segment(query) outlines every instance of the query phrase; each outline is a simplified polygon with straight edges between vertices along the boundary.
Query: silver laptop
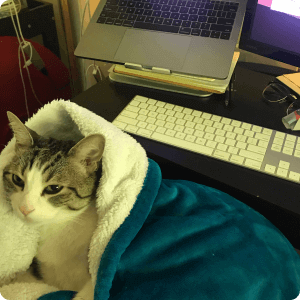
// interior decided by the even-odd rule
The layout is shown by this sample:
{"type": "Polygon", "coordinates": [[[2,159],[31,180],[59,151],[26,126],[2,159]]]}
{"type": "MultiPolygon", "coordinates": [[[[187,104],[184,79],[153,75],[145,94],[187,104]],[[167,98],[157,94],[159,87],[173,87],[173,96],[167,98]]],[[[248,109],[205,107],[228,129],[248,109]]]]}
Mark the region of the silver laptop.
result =
{"type": "Polygon", "coordinates": [[[227,78],[246,9],[247,0],[218,1],[206,0],[101,0],[75,51],[75,56],[90,59],[119,64],[138,65],[148,69],[159,68],[174,73],[180,73],[220,79],[227,78]]]}

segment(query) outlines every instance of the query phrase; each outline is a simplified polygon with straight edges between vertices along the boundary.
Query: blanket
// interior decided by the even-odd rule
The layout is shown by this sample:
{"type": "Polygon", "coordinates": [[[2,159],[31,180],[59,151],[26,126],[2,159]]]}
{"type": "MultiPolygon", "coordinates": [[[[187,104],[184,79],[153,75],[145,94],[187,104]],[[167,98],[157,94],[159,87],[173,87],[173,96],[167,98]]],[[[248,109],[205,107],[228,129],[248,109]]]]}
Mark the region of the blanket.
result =
{"type": "MultiPolygon", "coordinates": [[[[147,157],[146,152],[134,138],[100,116],[72,102],[63,100],[55,100],[47,104],[28,120],[25,125],[45,137],[51,137],[64,140],[73,139],[77,141],[90,134],[99,133],[105,137],[105,147],[102,160],[102,174],[97,192],[96,208],[100,219],[92,237],[88,255],[90,272],[94,289],[94,299],[101,300],[197,300],[242,300],[291,300],[298,296],[300,289],[300,259],[293,247],[281,232],[259,213],[231,196],[216,189],[189,181],[164,179],[157,163],[147,157]]],[[[61,291],[57,288],[42,282],[31,282],[27,280],[11,283],[14,278],[28,269],[37,251],[39,233],[13,215],[4,199],[2,175],[2,170],[12,158],[15,141],[14,137],[7,145],[0,156],[0,292],[5,299],[40,300],[71,300],[77,293],[73,291],[61,291]]]]}

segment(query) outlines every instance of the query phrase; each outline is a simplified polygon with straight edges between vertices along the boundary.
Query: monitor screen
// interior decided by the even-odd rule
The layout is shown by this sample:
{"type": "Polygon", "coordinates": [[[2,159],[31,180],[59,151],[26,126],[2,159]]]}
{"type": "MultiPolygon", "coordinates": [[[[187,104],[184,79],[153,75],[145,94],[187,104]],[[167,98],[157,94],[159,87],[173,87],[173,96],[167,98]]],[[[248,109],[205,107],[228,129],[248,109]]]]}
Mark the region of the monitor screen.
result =
{"type": "Polygon", "coordinates": [[[240,39],[239,48],[251,52],[298,67],[300,67],[300,0],[248,0],[246,13],[240,39]]]}

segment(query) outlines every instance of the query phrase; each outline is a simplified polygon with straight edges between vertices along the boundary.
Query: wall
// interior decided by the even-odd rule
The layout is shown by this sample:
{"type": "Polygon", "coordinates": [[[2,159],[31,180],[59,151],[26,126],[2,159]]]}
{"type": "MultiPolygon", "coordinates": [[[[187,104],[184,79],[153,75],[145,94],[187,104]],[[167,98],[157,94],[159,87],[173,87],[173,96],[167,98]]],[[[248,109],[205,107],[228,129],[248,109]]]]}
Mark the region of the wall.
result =
{"type": "MultiPolygon", "coordinates": [[[[73,35],[75,46],[74,44],[75,50],[80,40],[81,24],[82,17],[85,4],[85,0],[72,0],[72,2],[69,0],[69,5],[74,36],[73,35]]],[[[85,90],[95,84],[97,83],[92,74],[93,67],[89,68],[87,76],[86,77],[86,72],[89,66],[94,63],[94,61],[85,59],[76,58],[77,64],[80,71],[82,90],[85,90]]],[[[100,67],[103,74],[107,77],[108,71],[112,64],[107,64],[103,62],[96,61],[96,65],[100,67]]],[[[100,0],[90,0],[90,11],[92,17],[100,0]]],[[[89,19],[88,7],[87,7],[83,24],[83,33],[89,22],[90,18],[89,19]]]]}

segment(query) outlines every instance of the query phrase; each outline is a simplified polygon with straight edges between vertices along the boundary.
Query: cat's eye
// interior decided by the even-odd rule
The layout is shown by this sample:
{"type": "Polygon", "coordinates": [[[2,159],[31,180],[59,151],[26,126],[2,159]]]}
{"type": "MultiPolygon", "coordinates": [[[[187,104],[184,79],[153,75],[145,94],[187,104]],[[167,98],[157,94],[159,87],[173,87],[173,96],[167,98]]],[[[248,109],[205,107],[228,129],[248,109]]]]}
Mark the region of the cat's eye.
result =
{"type": "MultiPolygon", "coordinates": [[[[55,185],[50,185],[46,187],[44,191],[45,191],[46,194],[56,194],[60,192],[63,188],[65,186],[55,185]]],[[[24,182],[20,177],[15,174],[12,174],[12,180],[14,184],[20,187],[22,187],[24,186],[24,182]]]]}
{"type": "Polygon", "coordinates": [[[46,192],[44,193],[51,194],[55,194],[59,192],[63,189],[63,186],[57,185],[50,185],[46,187],[44,191],[46,192]]]}
{"type": "Polygon", "coordinates": [[[24,186],[24,183],[22,179],[18,176],[14,174],[12,174],[12,180],[15,185],[22,187],[24,186]]]}

